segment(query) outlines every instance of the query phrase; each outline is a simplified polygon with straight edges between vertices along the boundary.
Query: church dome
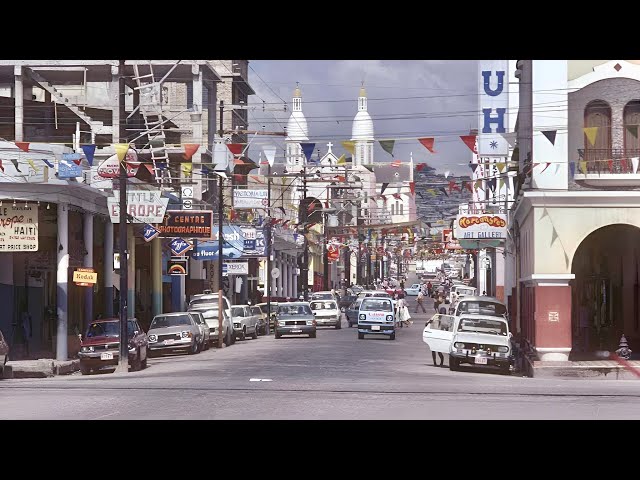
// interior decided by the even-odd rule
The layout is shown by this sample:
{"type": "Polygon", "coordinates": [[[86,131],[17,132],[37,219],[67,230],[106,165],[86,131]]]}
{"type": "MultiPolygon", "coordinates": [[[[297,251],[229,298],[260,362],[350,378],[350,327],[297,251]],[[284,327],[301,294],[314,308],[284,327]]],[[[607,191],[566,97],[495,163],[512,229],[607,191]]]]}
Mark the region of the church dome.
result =
{"type": "Polygon", "coordinates": [[[298,85],[294,92],[292,105],[293,104],[292,112],[287,125],[287,134],[286,141],[301,141],[305,142],[308,141],[308,127],[306,119],[302,111],[302,106],[301,91],[298,85]]]}
{"type": "Polygon", "coordinates": [[[374,141],[374,135],[373,122],[367,110],[367,100],[365,88],[363,86],[360,90],[358,101],[358,111],[354,119],[352,130],[352,140],[355,141],[359,140],[370,141],[374,141]]]}

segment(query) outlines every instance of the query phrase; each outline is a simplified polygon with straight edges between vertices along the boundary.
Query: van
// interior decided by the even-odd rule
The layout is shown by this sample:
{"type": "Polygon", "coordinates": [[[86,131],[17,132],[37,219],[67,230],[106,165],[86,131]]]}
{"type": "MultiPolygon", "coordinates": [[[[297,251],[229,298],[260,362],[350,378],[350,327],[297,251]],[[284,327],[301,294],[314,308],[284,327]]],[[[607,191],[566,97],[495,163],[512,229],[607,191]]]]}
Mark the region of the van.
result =
{"type": "Polygon", "coordinates": [[[395,320],[394,303],[390,298],[378,297],[365,297],[360,304],[358,315],[358,339],[364,339],[364,334],[388,335],[391,340],[395,340],[395,320]]]}

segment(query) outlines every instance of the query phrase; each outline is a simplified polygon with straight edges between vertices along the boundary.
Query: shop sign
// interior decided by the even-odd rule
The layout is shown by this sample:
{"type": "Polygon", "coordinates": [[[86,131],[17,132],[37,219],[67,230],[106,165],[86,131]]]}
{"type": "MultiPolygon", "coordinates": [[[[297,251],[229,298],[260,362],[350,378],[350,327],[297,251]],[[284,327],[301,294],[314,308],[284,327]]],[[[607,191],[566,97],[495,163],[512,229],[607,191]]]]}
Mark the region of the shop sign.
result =
{"type": "MultiPolygon", "coordinates": [[[[127,213],[132,217],[128,223],[146,223],[148,224],[159,223],[163,221],[169,199],[161,197],[161,190],[132,190],[127,192],[127,213]]],[[[112,223],[119,223],[120,219],[119,197],[107,197],[108,208],[112,223]]]]}
{"type": "Polygon", "coordinates": [[[184,211],[182,210],[166,211],[163,223],[157,226],[161,237],[174,237],[179,236],[187,238],[209,239],[213,239],[213,211],[209,210],[190,210],[184,211]]]}
{"type": "Polygon", "coordinates": [[[172,257],[168,262],[167,267],[167,274],[169,275],[186,276],[188,273],[188,257],[172,257]]]}
{"type": "Polygon", "coordinates": [[[81,286],[92,286],[97,283],[98,273],[91,268],[76,268],[73,273],[73,281],[76,285],[81,286]]]}
{"type": "Polygon", "coordinates": [[[454,228],[455,237],[460,240],[471,239],[477,240],[480,239],[502,239],[506,238],[507,232],[507,224],[506,215],[502,214],[494,214],[476,215],[462,214],[457,216],[454,228]]]}
{"type": "Polygon", "coordinates": [[[31,204],[26,206],[17,204],[15,206],[9,205],[0,206],[0,252],[33,252],[38,250],[38,206],[31,204]]]}
{"type": "Polygon", "coordinates": [[[240,189],[235,189],[233,192],[233,205],[235,209],[253,209],[264,208],[268,206],[268,190],[240,189]]]}

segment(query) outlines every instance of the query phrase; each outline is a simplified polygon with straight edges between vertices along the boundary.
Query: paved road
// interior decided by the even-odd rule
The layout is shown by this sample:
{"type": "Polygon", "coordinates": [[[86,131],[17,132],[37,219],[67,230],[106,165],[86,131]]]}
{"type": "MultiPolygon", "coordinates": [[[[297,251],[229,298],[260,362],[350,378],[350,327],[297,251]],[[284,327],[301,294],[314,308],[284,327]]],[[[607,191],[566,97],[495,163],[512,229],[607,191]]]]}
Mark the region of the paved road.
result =
{"type": "Polygon", "coordinates": [[[345,321],[341,330],[319,329],[317,339],[261,337],[218,350],[213,349],[194,356],[176,356],[151,359],[148,370],[126,374],[75,375],[45,379],[17,379],[0,381],[0,419],[183,419],[187,411],[193,418],[212,419],[579,419],[640,419],[640,380],[558,380],[534,379],[468,370],[456,372],[432,365],[431,356],[420,336],[427,316],[420,314],[413,326],[400,330],[395,341],[371,337],[358,341],[355,329],[348,329],[345,321]]]}

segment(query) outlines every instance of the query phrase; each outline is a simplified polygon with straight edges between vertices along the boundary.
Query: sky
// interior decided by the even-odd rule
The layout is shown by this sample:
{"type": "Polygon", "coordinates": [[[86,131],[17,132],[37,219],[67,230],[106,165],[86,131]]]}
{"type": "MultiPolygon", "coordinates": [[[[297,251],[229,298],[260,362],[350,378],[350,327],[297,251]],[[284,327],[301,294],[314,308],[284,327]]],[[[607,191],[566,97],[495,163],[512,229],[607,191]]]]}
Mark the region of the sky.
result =
{"type": "MultiPolygon", "coordinates": [[[[471,173],[468,166],[472,153],[459,137],[476,128],[478,123],[477,62],[473,60],[365,60],[299,60],[256,60],[249,63],[249,83],[257,94],[250,97],[250,102],[259,107],[249,111],[250,129],[261,129],[263,125],[266,131],[282,131],[290,115],[293,92],[298,81],[302,92],[303,110],[309,126],[309,140],[325,154],[329,140],[336,146],[332,149],[338,156],[345,152],[339,142],[351,139],[352,122],[357,110],[357,99],[361,82],[364,82],[368,99],[368,110],[373,120],[376,140],[395,139],[394,158],[408,162],[412,151],[415,163],[426,162],[440,173],[448,171],[455,175],[467,175],[471,173]],[[421,137],[435,137],[434,155],[417,141],[421,137]]],[[[374,157],[376,162],[392,161],[391,156],[376,143],[374,157]]],[[[284,144],[283,137],[272,137],[280,152],[284,144]]],[[[257,152],[250,157],[257,158],[257,152]]]]}

